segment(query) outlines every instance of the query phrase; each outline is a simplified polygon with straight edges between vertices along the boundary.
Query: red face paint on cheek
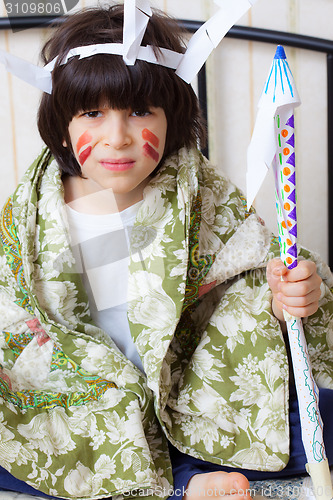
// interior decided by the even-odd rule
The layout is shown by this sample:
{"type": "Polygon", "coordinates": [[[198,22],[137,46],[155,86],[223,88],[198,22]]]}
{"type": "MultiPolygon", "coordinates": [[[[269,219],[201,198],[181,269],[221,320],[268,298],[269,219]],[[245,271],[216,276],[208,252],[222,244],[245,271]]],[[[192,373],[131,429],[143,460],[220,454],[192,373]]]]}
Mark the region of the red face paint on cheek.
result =
{"type": "Polygon", "coordinates": [[[159,138],[148,129],[146,127],[142,132],[142,138],[147,141],[151,143],[155,148],[158,148],[159,144],[159,138]]]}
{"type": "Polygon", "coordinates": [[[92,140],[92,137],[87,130],[79,137],[76,147],[77,154],[79,152],[81,148],[92,140]]]}
{"type": "Polygon", "coordinates": [[[93,147],[89,146],[87,148],[83,150],[79,156],[79,162],[81,166],[83,165],[89,156],[91,152],[92,148],[93,147]]]}
{"type": "Polygon", "coordinates": [[[152,158],[155,162],[158,162],[159,160],[159,153],[152,147],[146,142],[143,147],[144,156],[152,158]]]}

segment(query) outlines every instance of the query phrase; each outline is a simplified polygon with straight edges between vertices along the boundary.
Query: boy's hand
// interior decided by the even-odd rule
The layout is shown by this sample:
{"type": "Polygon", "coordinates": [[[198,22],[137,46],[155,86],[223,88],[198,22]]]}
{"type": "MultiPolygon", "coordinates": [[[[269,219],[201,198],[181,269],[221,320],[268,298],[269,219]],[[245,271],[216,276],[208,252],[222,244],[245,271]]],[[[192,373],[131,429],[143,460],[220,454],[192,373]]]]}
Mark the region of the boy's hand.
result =
{"type": "Polygon", "coordinates": [[[272,308],[274,314],[279,321],[284,321],[283,310],[285,310],[293,316],[298,317],[306,317],[315,313],[318,308],[318,304],[321,293],[320,286],[322,281],[317,273],[315,264],[311,261],[301,260],[295,268],[289,271],[280,259],[273,259],[268,263],[267,270],[267,280],[273,294],[272,308]],[[280,280],[283,276],[283,281],[280,280]]]}

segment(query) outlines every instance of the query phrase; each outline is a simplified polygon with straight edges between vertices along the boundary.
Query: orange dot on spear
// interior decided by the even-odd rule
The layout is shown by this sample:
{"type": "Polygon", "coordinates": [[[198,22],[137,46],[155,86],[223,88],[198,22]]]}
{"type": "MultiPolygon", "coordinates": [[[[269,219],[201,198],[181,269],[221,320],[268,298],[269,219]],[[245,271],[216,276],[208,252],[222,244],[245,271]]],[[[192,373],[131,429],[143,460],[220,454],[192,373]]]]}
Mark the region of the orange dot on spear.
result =
{"type": "Polygon", "coordinates": [[[283,149],[283,154],[286,156],[290,154],[290,149],[286,147],[286,148],[283,149]]]}
{"type": "Polygon", "coordinates": [[[288,211],[290,210],[290,204],[289,203],[285,203],[284,205],[284,209],[288,211]]]}
{"type": "Polygon", "coordinates": [[[283,174],[286,176],[288,176],[291,172],[290,168],[289,167],[285,167],[283,170],[283,174]]]}
{"type": "Polygon", "coordinates": [[[284,229],[286,229],[286,224],[283,220],[281,224],[284,229]]]}
{"type": "Polygon", "coordinates": [[[292,244],[292,242],[288,237],[286,241],[289,246],[293,245],[292,244]]]}
{"type": "Polygon", "coordinates": [[[292,258],[291,257],[287,257],[286,260],[287,264],[291,264],[292,262],[292,258]]]}
{"type": "Polygon", "coordinates": [[[290,192],[290,186],[289,185],[285,185],[284,187],[284,191],[288,193],[290,192]]]}
{"type": "Polygon", "coordinates": [[[292,224],[288,219],[287,223],[289,227],[292,227],[292,224]]]}
{"type": "Polygon", "coordinates": [[[288,130],[284,129],[281,131],[281,135],[284,137],[287,137],[288,135],[288,130]]]}

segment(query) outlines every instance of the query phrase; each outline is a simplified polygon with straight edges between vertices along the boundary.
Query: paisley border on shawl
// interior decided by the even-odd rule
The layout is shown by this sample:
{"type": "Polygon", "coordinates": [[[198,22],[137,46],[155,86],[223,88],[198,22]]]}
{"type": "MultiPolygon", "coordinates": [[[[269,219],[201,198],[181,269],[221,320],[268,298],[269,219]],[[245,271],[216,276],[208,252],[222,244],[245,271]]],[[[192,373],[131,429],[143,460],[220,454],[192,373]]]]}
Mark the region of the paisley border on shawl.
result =
{"type": "Polygon", "coordinates": [[[12,209],[12,200],[10,197],[2,210],[0,222],[0,236],[7,262],[12,272],[23,297],[20,299],[16,299],[15,302],[18,306],[22,307],[30,313],[32,313],[32,309],[27,291],[26,283],[24,275],[21,253],[21,247],[18,239],[15,225],[13,220],[12,209]]]}
{"type": "MultiPolygon", "coordinates": [[[[8,382],[0,376],[0,397],[4,397],[8,401],[22,409],[33,408],[52,408],[56,406],[66,407],[83,405],[90,401],[97,400],[110,388],[117,388],[116,383],[104,380],[97,376],[91,375],[81,368],[58,348],[55,346],[52,356],[51,371],[66,366],[70,365],[73,371],[83,379],[90,388],[88,392],[56,393],[51,393],[36,390],[12,391],[8,382]]],[[[14,276],[23,297],[14,301],[18,306],[22,307],[30,313],[33,313],[28,294],[24,274],[21,253],[21,247],[18,239],[15,225],[13,220],[12,207],[12,200],[10,197],[2,210],[0,224],[0,236],[7,262],[14,276]]],[[[34,337],[30,334],[14,334],[8,331],[4,332],[6,343],[11,350],[16,360],[25,348],[34,337]]]]}
{"type": "MultiPolygon", "coordinates": [[[[89,373],[83,369],[61,351],[58,347],[54,346],[52,355],[51,370],[61,369],[70,367],[90,388],[87,392],[56,393],[34,390],[12,391],[9,383],[0,375],[0,397],[4,397],[8,401],[22,409],[35,408],[43,408],[47,409],[59,406],[67,408],[71,406],[80,406],[92,401],[97,401],[109,388],[117,388],[116,384],[89,373]]],[[[6,341],[16,357],[20,355],[26,345],[32,340],[33,336],[29,335],[16,335],[9,332],[4,332],[6,341]]]]}
{"type": "Polygon", "coordinates": [[[200,342],[201,333],[194,334],[195,329],[193,324],[192,315],[198,304],[200,287],[203,280],[208,273],[215,260],[215,255],[207,255],[201,256],[199,253],[199,237],[201,222],[201,213],[202,201],[201,194],[199,189],[191,210],[189,234],[189,258],[185,294],[181,318],[180,322],[176,331],[175,336],[179,342],[182,349],[187,359],[189,359],[200,342]]]}
{"type": "Polygon", "coordinates": [[[199,298],[199,289],[203,280],[208,273],[215,260],[215,255],[199,255],[199,237],[201,221],[201,214],[202,200],[200,190],[198,190],[198,193],[193,205],[190,218],[189,239],[189,259],[187,273],[186,287],[183,308],[182,312],[199,298]]]}
{"type": "Polygon", "coordinates": [[[14,356],[14,360],[16,360],[22,352],[26,346],[30,343],[34,336],[33,334],[26,333],[19,333],[15,334],[4,329],[3,333],[5,341],[14,356]]]}
{"type": "Polygon", "coordinates": [[[74,406],[81,406],[92,401],[97,401],[109,388],[115,388],[115,384],[101,379],[99,383],[94,384],[89,392],[56,393],[47,393],[43,391],[33,390],[18,391],[16,392],[12,391],[6,381],[0,377],[0,397],[4,397],[7,401],[22,409],[37,408],[50,409],[59,406],[67,408],[74,406]]]}
{"type": "Polygon", "coordinates": [[[250,209],[247,209],[247,200],[244,196],[240,194],[239,197],[243,206],[245,210],[245,219],[246,219],[251,215],[256,214],[255,208],[251,206],[250,209]]]}

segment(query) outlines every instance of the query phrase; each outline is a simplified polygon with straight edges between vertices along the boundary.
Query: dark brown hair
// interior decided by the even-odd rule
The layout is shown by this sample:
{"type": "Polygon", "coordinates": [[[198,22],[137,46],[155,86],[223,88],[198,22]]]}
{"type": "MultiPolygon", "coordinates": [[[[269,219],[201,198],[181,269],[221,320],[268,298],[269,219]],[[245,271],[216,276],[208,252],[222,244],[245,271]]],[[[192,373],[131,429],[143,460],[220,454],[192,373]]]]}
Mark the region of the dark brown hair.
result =
{"type": "MultiPolygon", "coordinates": [[[[72,15],[59,27],[48,42],[43,47],[41,55],[45,64],[58,56],[58,60],[52,75],[53,94],[43,94],[38,113],[38,126],[40,135],[55,157],[62,172],[71,175],[81,175],[81,169],[73,154],[68,133],[68,126],[73,117],[81,111],[97,109],[103,104],[115,109],[131,109],[135,111],[146,111],[150,106],[163,108],[168,122],[165,152],[160,164],[167,155],[175,152],[183,146],[190,147],[204,141],[205,131],[196,96],[191,86],[178,77],[172,69],[139,60],[132,66],[127,66],[120,55],[96,55],[80,60],[76,57],[71,58],[66,64],[60,65],[61,60],[65,57],[70,49],[81,46],[102,43],[123,43],[123,5],[114,5],[107,8],[90,8],[72,15]],[[65,140],[68,147],[62,146],[65,140]]],[[[177,22],[161,12],[155,10],[150,20],[142,44],[169,49],[178,52],[184,52],[181,30],[177,22]]]]}

